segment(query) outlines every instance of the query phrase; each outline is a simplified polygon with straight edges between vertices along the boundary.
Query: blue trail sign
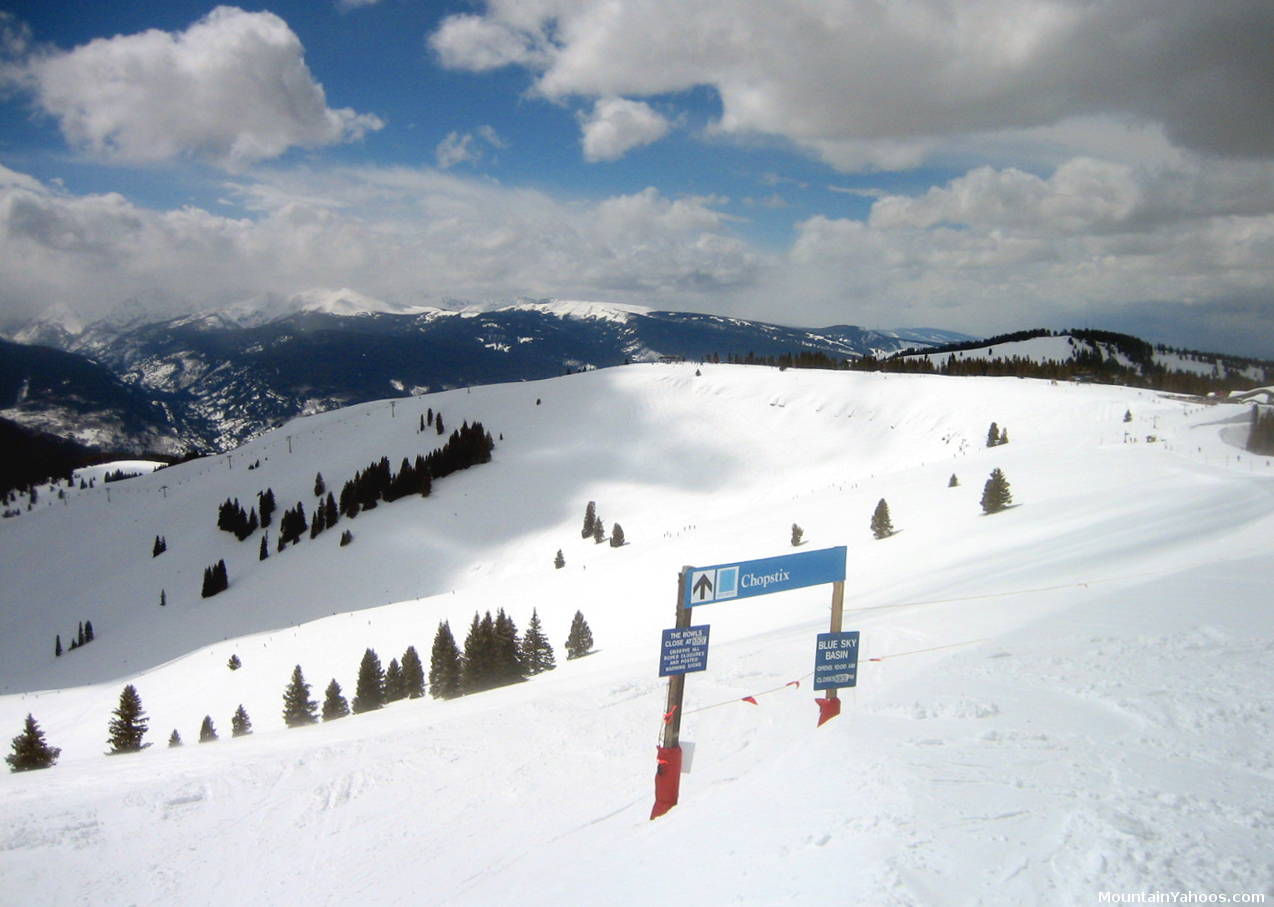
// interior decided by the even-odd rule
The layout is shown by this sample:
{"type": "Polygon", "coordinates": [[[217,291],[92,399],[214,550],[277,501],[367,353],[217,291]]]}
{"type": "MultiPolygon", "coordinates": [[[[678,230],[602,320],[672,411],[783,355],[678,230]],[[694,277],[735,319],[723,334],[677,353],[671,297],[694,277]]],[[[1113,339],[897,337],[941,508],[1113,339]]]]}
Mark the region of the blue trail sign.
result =
{"type": "Polygon", "coordinates": [[[660,677],[702,671],[706,670],[710,625],[663,629],[661,641],[660,677]]]}
{"type": "Polygon", "coordinates": [[[687,607],[781,592],[809,586],[845,581],[847,547],[837,547],[730,564],[687,568],[683,605],[687,607]]]}
{"type": "Polygon", "coordinates": [[[832,690],[842,687],[852,687],[856,686],[860,631],[822,633],[817,635],[816,652],[814,671],[813,690],[832,690]]]}

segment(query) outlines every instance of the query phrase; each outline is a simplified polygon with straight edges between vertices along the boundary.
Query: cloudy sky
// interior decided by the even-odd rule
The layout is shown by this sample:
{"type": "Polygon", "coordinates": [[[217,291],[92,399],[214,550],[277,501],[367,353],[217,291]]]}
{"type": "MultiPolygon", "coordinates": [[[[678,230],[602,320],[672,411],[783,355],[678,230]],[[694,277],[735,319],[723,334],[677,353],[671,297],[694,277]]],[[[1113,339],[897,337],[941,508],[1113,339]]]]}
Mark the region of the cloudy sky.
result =
{"type": "Polygon", "coordinates": [[[933,326],[981,334],[1032,327],[1089,326],[1136,332],[1156,341],[1274,357],[1274,5],[1267,0],[499,0],[279,0],[263,6],[216,6],[179,0],[90,3],[68,0],[16,0],[0,11],[0,318],[58,310],[88,320],[129,299],[176,311],[342,286],[400,305],[558,296],[712,311],[802,325],[933,326]]]}

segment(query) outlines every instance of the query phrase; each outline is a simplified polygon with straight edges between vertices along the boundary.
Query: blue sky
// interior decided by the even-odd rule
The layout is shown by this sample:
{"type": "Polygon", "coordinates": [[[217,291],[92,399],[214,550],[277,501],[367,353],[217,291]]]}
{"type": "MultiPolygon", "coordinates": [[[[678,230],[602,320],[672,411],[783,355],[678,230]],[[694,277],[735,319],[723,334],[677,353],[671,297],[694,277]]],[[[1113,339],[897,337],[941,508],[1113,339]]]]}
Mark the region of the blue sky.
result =
{"type": "Polygon", "coordinates": [[[493,0],[455,4],[318,0],[218,7],[187,2],[109,4],[22,0],[0,17],[0,319],[55,311],[86,322],[131,299],[174,313],[343,286],[398,305],[561,296],[718,312],[804,325],[935,326],[981,334],[1037,326],[1099,325],[1171,343],[1274,357],[1274,12],[1265,0],[1202,5],[1184,0],[935,0],[914,4],[642,0],[493,0]]]}

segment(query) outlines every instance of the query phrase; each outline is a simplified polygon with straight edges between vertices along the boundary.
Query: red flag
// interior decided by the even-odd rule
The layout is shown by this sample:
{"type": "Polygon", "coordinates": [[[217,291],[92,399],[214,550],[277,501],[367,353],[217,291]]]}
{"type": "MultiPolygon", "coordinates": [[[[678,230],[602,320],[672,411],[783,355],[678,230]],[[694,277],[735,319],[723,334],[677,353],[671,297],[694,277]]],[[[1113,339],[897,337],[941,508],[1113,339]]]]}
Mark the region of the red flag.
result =
{"type": "Polygon", "coordinates": [[[752,696],[744,696],[741,701],[750,703],[754,705],[758,705],[756,699],[752,696]]]}

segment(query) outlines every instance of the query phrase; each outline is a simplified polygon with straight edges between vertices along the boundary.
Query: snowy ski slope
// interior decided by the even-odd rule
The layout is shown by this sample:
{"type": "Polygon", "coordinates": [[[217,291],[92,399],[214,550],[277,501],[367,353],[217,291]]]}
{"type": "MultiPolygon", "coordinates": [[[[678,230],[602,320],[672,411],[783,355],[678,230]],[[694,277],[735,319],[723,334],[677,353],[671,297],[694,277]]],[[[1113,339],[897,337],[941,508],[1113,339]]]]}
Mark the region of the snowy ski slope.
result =
{"type": "Polygon", "coordinates": [[[643,365],[360,406],[300,419],[232,453],[88,491],[72,490],[0,525],[0,731],[12,738],[30,711],[63,756],[50,771],[0,775],[0,877],[4,903],[531,904],[818,903],[829,897],[873,904],[1096,903],[1101,891],[1274,892],[1274,695],[1271,691],[1274,465],[1240,451],[1247,411],[1122,388],[1022,380],[795,371],[723,366],[643,365]],[[679,568],[788,553],[793,521],[810,547],[849,546],[846,628],[862,630],[862,663],[842,716],[818,729],[810,682],[815,634],[827,628],[829,591],[818,587],[695,610],[713,629],[707,672],[688,676],[682,739],[696,744],[677,809],[648,822],[665,685],[656,675],[660,629],[671,625],[679,568]],[[286,730],[280,700],[293,665],[301,663],[315,699],[333,676],[352,697],[359,656],[371,645],[386,664],[412,643],[426,658],[438,621],[447,618],[460,641],[474,612],[504,607],[523,630],[535,607],[557,651],[558,669],[523,684],[446,702],[426,698],[328,724],[286,730]],[[438,481],[431,497],[387,504],[278,554],[259,562],[257,536],[241,544],[215,527],[217,503],[272,487],[281,510],[300,500],[311,513],[316,471],[334,488],[381,454],[394,463],[443,440],[416,430],[426,406],[443,414],[448,430],[478,418],[498,439],[493,462],[438,481]],[[150,750],[105,758],[107,723],[123,684],[135,682],[150,718],[150,750]],[[1004,469],[1017,506],[988,518],[977,503],[991,468],[1004,469]],[[578,534],[589,499],[607,525],[621,523],[630,544],[615,550],[578,534]],[[567,663],[561,646],[576,608],[590,621],[598,651],[567,663]],[[55,660],[54,633],[66,643],[82,619],[93,620],[97,641],[55,660]],[[231,589],[200,600],[202,569],[225,557],[231,589]],[[876,542],[867,525],[882,496],[900,533],[876,542]],[[254,721],[253,736],[230,740],[230,714],[242,702],[254,721]],[[205,713],[223,734],[217,744],[195,744],[205,713]],[[990,421],[1009,429],[1008,446],[984,447],[990,421]],[[187,745],[165,748],[174,727],[187,745]],[[157,533],[169,551],[151,558],[157,533]]]}

